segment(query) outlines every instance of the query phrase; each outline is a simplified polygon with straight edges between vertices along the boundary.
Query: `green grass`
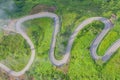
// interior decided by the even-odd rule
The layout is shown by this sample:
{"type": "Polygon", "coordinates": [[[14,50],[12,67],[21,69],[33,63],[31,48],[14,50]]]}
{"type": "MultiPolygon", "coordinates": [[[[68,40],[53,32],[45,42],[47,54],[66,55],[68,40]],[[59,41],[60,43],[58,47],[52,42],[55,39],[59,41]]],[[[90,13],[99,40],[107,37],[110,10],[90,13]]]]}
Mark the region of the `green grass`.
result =
{"type": "Polygon", "coordinates": [[[30,53],[30,51],[29,46],[23,38],[19,35],[14,33],[15,34],[13,34],[6,36],[2,36],[0,43],[0,53],[1,51],[0,58],[0,62],[4,64],[10,68],[12,68],[14,70],[18,71],[22,69],[26,64],[28,60],[30,53]]]}

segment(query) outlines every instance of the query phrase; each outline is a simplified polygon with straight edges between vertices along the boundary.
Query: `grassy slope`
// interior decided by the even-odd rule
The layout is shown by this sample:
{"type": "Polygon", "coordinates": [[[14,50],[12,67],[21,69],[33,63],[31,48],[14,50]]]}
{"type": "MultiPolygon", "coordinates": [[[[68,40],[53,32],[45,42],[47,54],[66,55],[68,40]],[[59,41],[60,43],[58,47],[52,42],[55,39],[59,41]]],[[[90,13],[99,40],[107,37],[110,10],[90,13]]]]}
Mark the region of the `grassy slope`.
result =
{"type": "MultiPolygon", "coordinates": [[[[31,68],[27,73],[28,76],[32,76],[37,80],[81,80],[116,80],[114,79],[119,80],[120,78],[120,67],[119,63],[120,51],[118,50],[112,58],[105,64],[98,65],[98,64],[94,62],[90,55],[90,53],[89,48],[91,43],[95,38],[98,33],[102,30],[103,26],[104,25],[99,22],[94,22],[94,23],[87,26],[80,32],[75,41],[71,52],[71,57],[69,65],[67,74],[65,74],[60,70],[59,70],[53,66],[51,64],[49,60],[48,55],[50,44],[52,32],[53,28],[52,29],[53,24],[52,20],[45,18],[41,19],[37,19],[32,21],[33,22],[29,21],[25,24],[29,28],[26,28],[27,31],[34,43],[36,48],[36,58],[31,68]]],[[[107,6],[103,4],[97,4],[100,2],[84,1],[74,1],[70,0],[70,3],[66,0],[59,0],[55,1],[41,0],[39,4],[56,5],[58,9],[57,8],[56,14],[57,14],[61,17],[62,25],[61,31],[58,40],[62,40],[61,41],[57,41],[57,45],[56,54],[57,52],[61,52],[63,51],[59,51],[59,47],[63,46],[66,47],[66,42],[69,37],[70,33],[76,28],[79,23],[89,17],[96,16],[104,16],[110,18],[110,15],[115,12],[116,13],[118,17],[118,21],[116,23],[115,27],[109,32],[101,43],[98,49],[98,53],[99,55],[103,55],[106,50],[111,44],[112,43],[118,39],[120,34],[119,25],[120,17],[119,13],[120,13],[117,9],[119,9],[119,5],[116,10],[116,8],[112,9],[114,7],[110,7],[117,3],[110,2],[107,6]]],[[[16,68],[18,71],[18,67],[15,66],[14,69],[16,68]]],[[[120,0],[117,4],[117,6],[120,2],[120,0]]]]}

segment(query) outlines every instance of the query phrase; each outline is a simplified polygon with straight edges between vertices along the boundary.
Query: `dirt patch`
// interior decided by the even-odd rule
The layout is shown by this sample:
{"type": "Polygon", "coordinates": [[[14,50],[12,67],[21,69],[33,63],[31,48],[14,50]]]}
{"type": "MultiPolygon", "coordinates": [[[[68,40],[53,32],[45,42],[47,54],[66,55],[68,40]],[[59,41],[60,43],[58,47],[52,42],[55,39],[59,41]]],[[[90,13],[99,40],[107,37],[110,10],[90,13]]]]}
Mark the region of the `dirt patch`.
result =
{"type": "Polygon", "coordinates": [[[34,78],[32,77],[28,79],[27,75],[25,74],[22,75],[18,77],[15,77],[9,74],[5,71],[1,69],[0,70],[0,80],[34,80],[34,78]]]}
{"type": "Polygon", "coordinates": [[[41,12],[55,12],[57,8],[54,6],[43,5],[39,4],[39,5],[33,7],[31,12],[29,13],[31,14],[35,14],[41,12]]]}

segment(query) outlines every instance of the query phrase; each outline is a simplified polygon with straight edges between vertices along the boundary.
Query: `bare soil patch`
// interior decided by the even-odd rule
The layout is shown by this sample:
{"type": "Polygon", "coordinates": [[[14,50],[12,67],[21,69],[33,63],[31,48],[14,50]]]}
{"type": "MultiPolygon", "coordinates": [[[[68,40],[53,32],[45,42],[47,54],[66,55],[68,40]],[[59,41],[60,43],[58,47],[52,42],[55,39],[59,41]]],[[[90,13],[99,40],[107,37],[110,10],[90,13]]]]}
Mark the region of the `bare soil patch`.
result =
{"type": "Polygon", "coordinates": [[[39,4],[39,5],[33,7],[32,12],[31,10],[30,14],[35,14],[41,12],[53,12],[54,13],[55,12],[57,8],[54,6],[43,5],[39,4]]]}

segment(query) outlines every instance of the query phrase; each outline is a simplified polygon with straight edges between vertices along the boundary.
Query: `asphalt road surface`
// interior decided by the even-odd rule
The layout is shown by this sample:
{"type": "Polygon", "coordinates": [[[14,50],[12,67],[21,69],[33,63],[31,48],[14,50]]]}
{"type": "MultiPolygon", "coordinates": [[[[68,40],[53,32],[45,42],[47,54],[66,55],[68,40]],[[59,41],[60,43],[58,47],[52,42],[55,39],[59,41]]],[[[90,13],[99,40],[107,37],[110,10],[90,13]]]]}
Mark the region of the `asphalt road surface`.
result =
{"type": "Polygon", "coordinates": [[[50,61],[51,61],[53,65],[57,66],[61,66],[67,63],[70,57],[70,54],[73,43],[76,37],[80,30],[84,28],[87,25],[97,20],[103,22],[105,26],[103,30],[102,31],[93,42],[91,45],[90,51],[91,53],[92,58],[95,60],[101,59],[105,62],[110,58],[113,53],[114,55],[114,52],[120,47],[119,43],[120,45],[120,40],[118,40],[111,46],[109,47],[104,56],[98,56],[96,51],[97,51],[98,46],[104,37],[109,31],[113,26],[113,24],[109,21],[111,20],[101,17],[95,17],[89,18],[80,23],[73,33],[71,35],[68,41],[68,42],[65,53],[62,59],[61,60],[57,60],[54,55],[55,48],[56,42],[56,38],[58,33],[60,29],[60,23],[59,18],[56,14],[47,12],[43,12],[36,14],[27,16],[22,18],[18,19],[16,23],[16,32],[22,35],[22,37],[26,40],[30,47],[31,51],[31,56],[27,64],[21,71],[17,72],[16,72],[12,70],[6,66],[0,63],[0,68],[1,68],[6,71],[11,75],[15,76],[19,76],[23,74],[29,69],[32,64],[35,57],[35,49],[33,44],[29,37],[23,29],[22,31],[22,24],[26,21],[38,18],[49,17],[47,18],[52,18],[54,21],[54,30],[52,34],[52,38],[51,42],[49,55],[50,61]]]}

